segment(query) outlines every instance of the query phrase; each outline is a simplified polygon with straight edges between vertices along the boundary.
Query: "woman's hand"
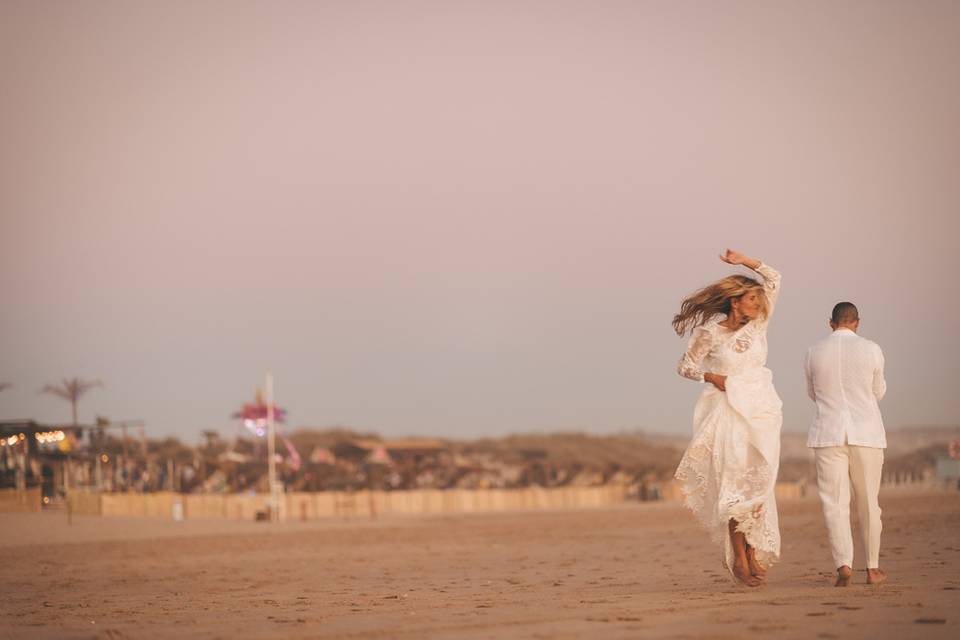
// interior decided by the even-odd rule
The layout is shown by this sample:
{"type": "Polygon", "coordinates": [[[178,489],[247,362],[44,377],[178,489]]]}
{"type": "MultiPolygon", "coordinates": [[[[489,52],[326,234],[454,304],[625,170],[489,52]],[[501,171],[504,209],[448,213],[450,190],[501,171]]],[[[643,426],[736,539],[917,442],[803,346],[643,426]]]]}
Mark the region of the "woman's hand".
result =
{"type": "Polygon", "coordinates": [[[743,265],[749,267],[747,268],[755,269],[761,265],[760,261],[751,258],[741,253],[731,249],[726,249],[725,253],[720,255],[720,259],[725,262],[732,265],[743,265]]]}
{"type": "Polygon", "coordinates": [[[712,384],[719,390],[725,392],[725,386],[726,376],[710,373],[704,373],[704,382],[712,384]]]}

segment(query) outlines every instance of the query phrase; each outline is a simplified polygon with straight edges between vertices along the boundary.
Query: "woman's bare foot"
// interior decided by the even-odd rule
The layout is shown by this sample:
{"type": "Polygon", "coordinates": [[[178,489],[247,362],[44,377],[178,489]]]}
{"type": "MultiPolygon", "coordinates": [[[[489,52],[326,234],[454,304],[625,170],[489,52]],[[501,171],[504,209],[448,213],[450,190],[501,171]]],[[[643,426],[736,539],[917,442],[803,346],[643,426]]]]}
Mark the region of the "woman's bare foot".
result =
{"type": "Polygon", "coordinates": [[[731,544],[733,548],[734,559],[733,574],[738,581],[747,586],[754,587],[760,586],[763,582],[761,579],[753,575],[750,570],[750,566],[747,557],[747,547],[745,534],[737,530],[737,521],[731,517],[728,523],[731,544]]]}
{"type": "Polygon", "coordinates": [[[752,546],[746,544],[746,556],[750,572],[753,576],[763,580],[766,578],[767,572],[766,568],[762,567],[757,560],[755,550],[752,546]]]}
{"type": "Polygon", "coordinates": [[[852,576],[852,568],[846,565],[843,565],[837,569],[837,579],[835,583],[835,587],[844,587],[849,586],[852,576]]]}
{"type": "Polygon", "coordinates": [[[887,576],[885,572],[878,568],[873,569],[867,569],[867,584],[881,584],[887,580],[887,576]]]}
{"type": "Polygon", "coordinates": [[[757,587],[763,585],[763,580],[751,574],[749,570],[749,565],[745,557],[735,560],[733,568],[733,574],[739,582],[749,587],[757,587]]]}

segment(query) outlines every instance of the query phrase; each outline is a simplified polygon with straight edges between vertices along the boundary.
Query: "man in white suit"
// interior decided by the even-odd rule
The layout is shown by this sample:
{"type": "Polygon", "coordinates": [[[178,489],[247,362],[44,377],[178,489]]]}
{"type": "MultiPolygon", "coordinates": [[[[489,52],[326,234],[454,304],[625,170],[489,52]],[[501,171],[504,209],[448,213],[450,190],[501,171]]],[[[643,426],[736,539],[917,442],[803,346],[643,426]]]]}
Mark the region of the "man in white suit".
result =
{"type": "Polygon", "coordinates": [[[856,306],[849,302],[841,302],[834,307],[829,324],[834,332],[810,348],[806,356],[805,367],[808,395],[816,404],[816,413],[809,433],[807,446],[814,449],[818,481],[818,490],[824,512],[832,554],[837,573],[836,586],[847,586],[851,581],[853,561],[853,542],[850,518],[851,484],[856,505],[866,555],[867,583],[876,584],[886,581],[886,575],[879,567],[880,534],[882,529],[878,497],[886,438],[878,403],[886,392],[883,352],[876,343],[858,336],[859,316],[856,306]]]}

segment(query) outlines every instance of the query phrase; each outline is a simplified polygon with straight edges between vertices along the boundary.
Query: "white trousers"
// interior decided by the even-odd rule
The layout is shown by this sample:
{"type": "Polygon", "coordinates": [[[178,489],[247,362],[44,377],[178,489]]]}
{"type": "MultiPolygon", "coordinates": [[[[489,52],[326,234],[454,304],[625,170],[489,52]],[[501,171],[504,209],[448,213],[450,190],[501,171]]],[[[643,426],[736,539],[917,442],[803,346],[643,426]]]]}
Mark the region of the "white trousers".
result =
{"type": "Polygon", "coordinates": [[[818,482],[818,490],[826,522],[833,560],[836,568],[846,565],[853,568],[853,542],[850,517],[851,485],[856,506],[864,548],[867,555],[867,568],[878,568],[881,530],[881,511],[878,500],[883,460],[883,449],[851,445],[814,448],[818,482]]]}

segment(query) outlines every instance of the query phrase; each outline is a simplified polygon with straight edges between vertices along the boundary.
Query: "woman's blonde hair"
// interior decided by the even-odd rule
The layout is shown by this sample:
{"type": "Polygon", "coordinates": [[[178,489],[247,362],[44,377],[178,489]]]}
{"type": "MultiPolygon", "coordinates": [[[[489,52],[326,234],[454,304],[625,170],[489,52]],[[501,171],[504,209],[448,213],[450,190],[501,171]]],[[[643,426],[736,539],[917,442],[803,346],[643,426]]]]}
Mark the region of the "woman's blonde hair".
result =
{"type": "MultiPolygon", "coordinates": [[[[731,300],[740,298],[751,290],[758,290],[763,294],[761,283],[751,277],[740,275],[733,275],[724,278],[699,290],[682,301],[680,313],[674,316],[672,323],[674,329],[678,335],[683,336],[686,332],[704,324],[714,316],[720,314],[729,314],[731,310],[731,300]]],[[[761,313],[765,318],[769,314],[765,295],[760,295],[761,313]]]]}

